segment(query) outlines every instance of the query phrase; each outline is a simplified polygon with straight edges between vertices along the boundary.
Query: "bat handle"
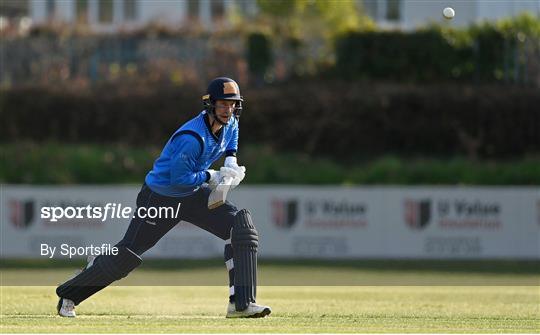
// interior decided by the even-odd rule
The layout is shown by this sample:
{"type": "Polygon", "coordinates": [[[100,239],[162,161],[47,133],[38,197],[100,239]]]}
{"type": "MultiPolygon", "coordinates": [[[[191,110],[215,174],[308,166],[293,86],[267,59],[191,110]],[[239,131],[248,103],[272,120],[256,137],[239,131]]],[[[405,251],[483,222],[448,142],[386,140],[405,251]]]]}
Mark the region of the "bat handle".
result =
{"type": "Polygon", "coordinates": [[[208,208],[213,209],[222,205],[226,200],[228,191],[230,190],[233,179],[232,177],[223,177],[218,185],[213,189],[209,195],[208,202],[208,208]]]}

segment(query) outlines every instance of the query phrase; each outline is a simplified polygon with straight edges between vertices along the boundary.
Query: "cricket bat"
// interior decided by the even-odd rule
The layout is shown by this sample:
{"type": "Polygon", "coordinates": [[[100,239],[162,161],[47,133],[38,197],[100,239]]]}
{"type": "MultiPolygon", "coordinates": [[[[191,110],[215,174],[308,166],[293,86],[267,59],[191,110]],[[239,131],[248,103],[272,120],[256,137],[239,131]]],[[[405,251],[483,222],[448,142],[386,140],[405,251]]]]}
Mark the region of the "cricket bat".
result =
{"type": "Polygon", "coordinates": [[[216,187],[210,194],[208,200],[208,209],[214,209],[220,206],[225,203],[229,190],[230,190],[233,179],[232,177],[224,177],[216,187]]]}

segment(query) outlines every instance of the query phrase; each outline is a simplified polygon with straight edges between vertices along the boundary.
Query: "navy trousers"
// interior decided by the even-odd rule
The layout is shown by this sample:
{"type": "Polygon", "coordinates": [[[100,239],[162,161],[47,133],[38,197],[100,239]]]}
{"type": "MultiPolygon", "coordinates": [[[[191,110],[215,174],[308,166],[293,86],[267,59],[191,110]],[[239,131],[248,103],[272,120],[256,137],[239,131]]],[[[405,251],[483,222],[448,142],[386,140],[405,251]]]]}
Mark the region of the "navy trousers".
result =
{"type": "Polygon", "coordinates": [[[117,245],[126,247],[140,256],[146,251],[153,247],[159,240],[181,220],[186,221],[203,229],[224,240],[229,239],[235,216],[238,210],[233,204],[228,201],[222,205],[214,209],[208,209],[207,204],[209,195],[211,191],[208,187],[200,187],[198,191],[189,196],[183,197],[167,197],[154,192],[144,183],[137,197],[137,207],[144,207],[148,210],[151,207],[171,207],[175,210],[180,202],[179,218],[142,218],[135,216],[132,220],[124,237],[117,245]]]}

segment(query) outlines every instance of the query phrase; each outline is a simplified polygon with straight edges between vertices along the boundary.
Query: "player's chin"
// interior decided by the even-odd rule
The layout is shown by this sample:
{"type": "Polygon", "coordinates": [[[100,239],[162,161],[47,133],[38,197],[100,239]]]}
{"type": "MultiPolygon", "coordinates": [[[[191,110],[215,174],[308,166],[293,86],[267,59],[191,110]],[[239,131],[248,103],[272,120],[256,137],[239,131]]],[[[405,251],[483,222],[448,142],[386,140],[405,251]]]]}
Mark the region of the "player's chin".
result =
{"type": "Polygon", "coordinates": [[[228,123],[230,119],[230,116],[221,116],[220,114],[219,119],[224,123],[228,123]]]}

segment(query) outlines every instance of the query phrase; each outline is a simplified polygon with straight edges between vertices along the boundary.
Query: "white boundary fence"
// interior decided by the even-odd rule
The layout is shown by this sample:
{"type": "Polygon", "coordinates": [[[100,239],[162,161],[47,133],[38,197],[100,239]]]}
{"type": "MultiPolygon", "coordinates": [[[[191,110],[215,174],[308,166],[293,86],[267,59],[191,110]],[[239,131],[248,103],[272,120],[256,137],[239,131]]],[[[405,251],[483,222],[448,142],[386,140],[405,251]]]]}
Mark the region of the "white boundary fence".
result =
{"type": "MultiPolygon", "coordinates": [[[[466,259],[540,259],[540,187],[332,187],[310,186],[241,186],[229,195],[239,208],[250,208],[260,235],[260,258],[319,258],[342,259],[377,258],[466,259]]],[[[53,222],[40,217],[42,206],[105,206],[108,202],[134,207],[139,186],[27,186],[1,185],[1,258],[44,258],[40,254],[40,244],[59,246],[64,243],[74,246],[113,244],[121,240],[130,219],[110,219],[103,222],[96,219],[64,219],[53,222]]],[[[189,224],[182,223],[173,229],[152,249],[145,254],[145,258],[199,258],[222,257],[223,241],[189,224]]]]}

